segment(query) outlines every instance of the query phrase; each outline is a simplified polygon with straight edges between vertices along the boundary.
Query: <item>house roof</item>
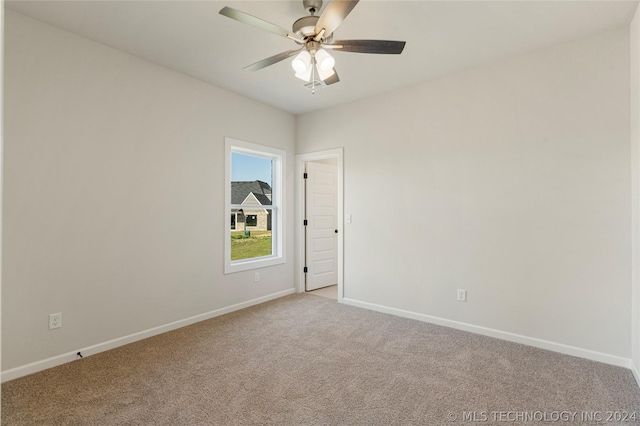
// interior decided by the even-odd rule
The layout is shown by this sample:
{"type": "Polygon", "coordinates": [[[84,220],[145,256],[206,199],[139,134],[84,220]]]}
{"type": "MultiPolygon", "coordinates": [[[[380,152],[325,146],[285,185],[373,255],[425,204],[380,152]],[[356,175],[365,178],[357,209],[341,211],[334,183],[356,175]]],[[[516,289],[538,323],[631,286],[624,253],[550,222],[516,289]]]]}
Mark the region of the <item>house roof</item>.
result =
{"type": "Polygon", "coordinates": [[[263,194],[259,194],[253,193],[253,194],[260,203],[262,205],[271,205],[271,201],[267,196],[263,194]]]}
{"type": "Polygon", "coordinates": [[[268,196],[270,196],[272,192],[270,185],[265,182],[258,180],[253,181],[231,181],[231,204],[242,204],[251,192],[261,205],[271,205],[271,201],[268,196]]]}

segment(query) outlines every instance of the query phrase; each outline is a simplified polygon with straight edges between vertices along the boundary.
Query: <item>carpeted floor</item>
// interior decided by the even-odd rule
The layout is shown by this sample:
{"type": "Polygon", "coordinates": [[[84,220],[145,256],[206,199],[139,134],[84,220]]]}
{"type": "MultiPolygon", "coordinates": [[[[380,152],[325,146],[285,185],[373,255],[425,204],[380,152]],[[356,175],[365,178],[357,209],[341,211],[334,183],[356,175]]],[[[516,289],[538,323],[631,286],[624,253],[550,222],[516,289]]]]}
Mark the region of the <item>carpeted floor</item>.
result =
{"type": "Polygon", "coordinates": [[[640,422],[607,421],[608,412],[635,412],[640,417],[640,392],[630,370],[437,326],[338,304],[334,300],[307,294],[297,294],[200,323],[2,384],[2,425],[396,425],[535,424],[579,424],[587,416],[602,420],[591,424],[632,424],[640,422]]]}

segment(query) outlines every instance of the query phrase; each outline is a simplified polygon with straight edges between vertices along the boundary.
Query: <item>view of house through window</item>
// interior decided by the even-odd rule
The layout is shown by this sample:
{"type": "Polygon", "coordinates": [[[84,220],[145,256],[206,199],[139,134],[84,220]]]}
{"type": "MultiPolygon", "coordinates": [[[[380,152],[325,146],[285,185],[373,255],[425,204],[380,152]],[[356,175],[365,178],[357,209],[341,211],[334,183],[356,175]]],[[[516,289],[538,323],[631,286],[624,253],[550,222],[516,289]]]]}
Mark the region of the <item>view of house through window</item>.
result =
{"type": "Polygon", "coordinates": [[[231,221],[229,225],[231,230],[231,261],[269,256],[273,255],[272,226],[273,222],[272,185],[273,159],[242,153],[232,152],[231,159],[231,221]]]}
{"type": "Polygon", "coordinates": [[[224,273],[229,274],[286,263],[284,242],[285,228],[284,190],[283,179],[285,175],[286,151],[272,147],[238,140],[227,137],[225,141],[225,196],[224,245],[225,249],[224,273]]]}

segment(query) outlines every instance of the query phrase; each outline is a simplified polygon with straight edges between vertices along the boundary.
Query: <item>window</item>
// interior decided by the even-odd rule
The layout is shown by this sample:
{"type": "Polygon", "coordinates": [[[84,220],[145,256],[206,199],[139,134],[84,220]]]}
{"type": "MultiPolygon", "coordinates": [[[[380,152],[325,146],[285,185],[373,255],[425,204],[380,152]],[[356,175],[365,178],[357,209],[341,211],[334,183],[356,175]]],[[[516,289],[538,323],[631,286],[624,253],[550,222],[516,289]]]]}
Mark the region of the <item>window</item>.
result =
{"type": "Polygon", "coordinates": [[[226,138],[225,142],[226,148],[225,174],[226,178],[225,199],[226,218],[231,217],[231,223],[225,222],[225,274],[284,263],[284,218],[282,176],[284,176],[285,152],[279,149],[226,138]]]}
{"type": "MultiPolygon", "coordinates": [[[[257,227],[258,224],[257,219],[258,216],[256,215],[247,215],[246,218],[246,222],[247,226],[257,227]]],[[[267,214],[266,211],[265,214],[267,214]]]]}

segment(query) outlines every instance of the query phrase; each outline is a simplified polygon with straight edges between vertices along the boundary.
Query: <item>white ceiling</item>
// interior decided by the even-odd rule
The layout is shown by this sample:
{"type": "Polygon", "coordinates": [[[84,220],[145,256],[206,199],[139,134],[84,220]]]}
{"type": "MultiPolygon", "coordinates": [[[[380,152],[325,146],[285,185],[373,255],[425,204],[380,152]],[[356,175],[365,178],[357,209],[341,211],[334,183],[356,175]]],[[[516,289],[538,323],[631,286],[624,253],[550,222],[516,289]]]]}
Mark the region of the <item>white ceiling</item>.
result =
{"type": "Polygon", "coordinates": [[[638,1],[384,1],[362,0],[335,32],[335,39],[386,39],[408,41],[402,55],[375,55],[335,52],[336,67],[342,81],[312,94],[295,78],[289,59],[257,72],[243,71],[243,67],[280,52],[296,48],[294,41],[239,23],[217,13],[224,6],[230,6],[288,29],[297,18],[306,15],[301,1],[5,1],[7,8],[221,87],[296,114],[317,110],[367,97],[452,73],[480,64],[529,52],[576,39],[608,29],[630,25],[638,1]]]}

